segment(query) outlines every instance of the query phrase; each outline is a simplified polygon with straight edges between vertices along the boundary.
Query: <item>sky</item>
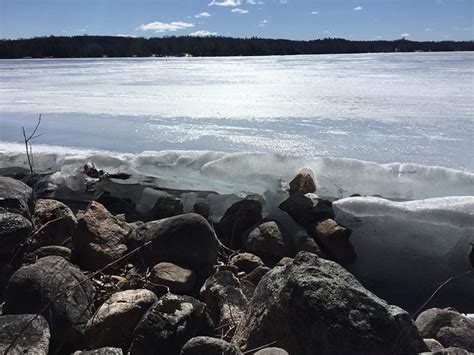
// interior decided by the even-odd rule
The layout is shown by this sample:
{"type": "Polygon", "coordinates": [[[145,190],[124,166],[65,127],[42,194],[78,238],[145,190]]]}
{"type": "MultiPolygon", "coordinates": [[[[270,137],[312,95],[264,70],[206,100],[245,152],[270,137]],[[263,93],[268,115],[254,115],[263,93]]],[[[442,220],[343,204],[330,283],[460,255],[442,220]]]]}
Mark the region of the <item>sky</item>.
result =
{"type": "Polygon", "coordinates": [[[281,38],[306,40],[318,38],[335,37],[358,40],[397,39],[404,37],[411,40],[474,40],[474,0],[0,0],[0,38],[26,38],[39,36],[110,35],[145,37],[153,37],[189,35],[198,36],[216,35],[238,37],[250,37],[281,38]]]}

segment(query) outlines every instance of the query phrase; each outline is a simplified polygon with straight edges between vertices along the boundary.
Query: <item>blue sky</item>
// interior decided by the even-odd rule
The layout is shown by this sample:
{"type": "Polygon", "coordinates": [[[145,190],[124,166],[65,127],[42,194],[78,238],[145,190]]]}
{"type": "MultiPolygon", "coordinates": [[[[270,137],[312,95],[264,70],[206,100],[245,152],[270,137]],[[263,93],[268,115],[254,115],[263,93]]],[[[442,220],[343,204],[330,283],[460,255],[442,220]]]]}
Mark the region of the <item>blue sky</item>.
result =
{"type": "Polygon", "coordinates": [[[403,36],[413,40],[474,40],[473,20],[474,14],[474,0],[80,0],[0,0],[0,38],[23,38],[48,35],[121,35],[146,37],[176,35],[206,35],[213,34],[237,37],[255,36],[273,38],[308,39],[331,37],[341,37],[351,39],[396,39],[403,36]]]}

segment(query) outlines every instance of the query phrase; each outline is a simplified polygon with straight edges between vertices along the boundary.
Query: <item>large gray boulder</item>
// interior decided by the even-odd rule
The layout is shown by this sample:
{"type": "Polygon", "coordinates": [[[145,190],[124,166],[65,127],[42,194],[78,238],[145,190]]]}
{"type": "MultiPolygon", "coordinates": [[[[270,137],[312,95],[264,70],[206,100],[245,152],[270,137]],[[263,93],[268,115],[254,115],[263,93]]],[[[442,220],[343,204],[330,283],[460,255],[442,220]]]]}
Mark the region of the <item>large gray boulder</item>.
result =
{"type": "Polygon", "coordinates": [[[11,344],[8,354],[36,354],[40,355],[44,354],[48,354],[50,337],[50,332],[48,324],[45,318],[41,315],[37,316],[34,314],[23,314],[19,315],[10,315],[0,316],[0,353],[4,354],[11,344]],[[18,338],[15,342],[16,336],[18,338]]]}
{"type": "Polygon", "coordinates": [[[33,242],[32,248],[35,249],[42,246],[55,245],[61,245],[64,241],[72,236],[77,225],[77,221],[75,216],[69,207],[62,203],[62,202],[50,199],[39,199],[35,205],[34,214],[32,219],[35,230],[41,230],[35,238],[33,242]]]}
{"type": "Polygon", "coordinates": [[[194,213],[190,213],[155,221],[149,222],[142,225],[135,229],[131,234],[128,240],[129,249],[134,249],[145,244],[147,242],[151,242],[146,248],[142,248],[138,253],[140,258],[148,267],[152,267],[161,262],[170,262],[181,266],[185,266],[195,270],[211,267],[216,263],[218,254],[218,240],[210,224],[200,215],[194,213]]]}
{"type": "Polygon", "coordinates": [[[227,342],[222,339],[204,336],[199,336],[191,339],[185,344],[181,351],[180,355],[243,355],[239,348],[233,344],[227,342]]]}
{"type": "Polygon", "coordinates": [[[188,340],[194,337],[202,335],[207,336],[213,335],[214,329],[214,325],[209,315],[205,304],[189,296],[179,296],[171,294],[167,294],[159,299],[145,314],[136,327],[134,333],[134,338],[130,350],[130,355],[159,354],[179,354],[180,350],[188,340]]]}
{"type": "Polygon", "coordinates": [[[126,240],[131,231],[131,227],[127,223],[117,220],[105,207],[98,203],[93,201],[88,206],[83,215],[79,220],[72,238],[73,244],[73,256],[82,269],[94,271],[104,267],[114,261],[122,257],[127,251],[126,240]]]}
{"type": "Polygon", "coordinates": [[[246,314],[236,330],[233,340],[244,351],[277,341],[272,346],[283,348],[291,354],[304,354],[353,353],[357,352],[372,353],[413,354],[427,350],[425,345],[408,313],[398,307],[389,305],[384,301],[365,289],[352,275],[336,263],[320,258],[314,254],[301,252],[295,258],[292,264],[275,268],[263,277],[256,289],[246,314]]]}
{"type": "Polygon", "coordinates": [[[440,342],[445,348],[454,347],[458,347],[469,351],[474,352],[474,320],[463,315],[453,309],[447,308],[446,309],[432,308],[421,313],[416,320],[416,324],[421,335],[425,338],[433,338],[440,342]]]}
{"type": "Polygon", "coordinates": [[[61,257],[55,256],[50,256],[39,259],[34,265],[23,266],[14,273],[8,282],[5,294],[4,314],[37,314],[48,304],[48,308],[41,314],[48,320],[51,332],[51,337],[53,342],[59,341],[68,344],[78,343],[82,340],[86,325],[92,314],[93,289],[91,281],[87,280],[79,269],[61,257]],[[73,286],[77,286],[66,293],[62,294],[73,286]]]}
{"type": "Polygon", "coordinates": [[[0,177],[0,212],[8,212],[20,214],[27,218],[30,217],[33,206],[33,193],[31,188],[22,182],[8,177],[0,177]]]}
{"type": "Polygon", "coordinates": [[[30,221],[20,214],[12,213],[0,213],[0,258],[7,260],[11,256],[15,249],[23,243],[31,235],[32,227],[30,221]]]}
{"type": "Polygon", "coordinates": [[[139,289],[137,290],[128,290],[115,293],[100,307],[88,323],[86,331],[86,340],[88,345],[92,348],[99,348],[109,346],[122,348],[125,352],[130,345],[134,329],[143,315],[158,299],[154,293],[145,289],[139,289]]]}

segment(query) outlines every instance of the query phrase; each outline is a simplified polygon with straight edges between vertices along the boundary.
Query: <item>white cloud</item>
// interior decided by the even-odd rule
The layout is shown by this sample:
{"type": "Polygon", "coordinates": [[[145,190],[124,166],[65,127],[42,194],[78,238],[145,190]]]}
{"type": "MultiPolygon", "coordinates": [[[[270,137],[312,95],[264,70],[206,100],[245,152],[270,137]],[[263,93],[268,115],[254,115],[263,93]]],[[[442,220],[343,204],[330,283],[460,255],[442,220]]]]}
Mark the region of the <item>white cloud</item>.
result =
{"type": "Polygon", "coordinates": [[[424,31],[429,32],[433,31],[433,29],[431,28],[425,28],[424,31]]]}
{"type": "Polygon", "coordinates": [[[259,26],[262,27],[266,26],[267,23],[268,25],[269,21],[267,19],[263,19],[265,20],[260,21],[259,26]]]}
{"type": "Polygon", "coordinates": [[[120,37],[133,38],[137,38],[137,36],[126,34],[118,34],[115,36],[120,37]]]}
{"type": "Polygon", "coordinates": [[[327,31],[327,30],[322,33],[326,34],[330,34],[330,31],[327,31]]]}
{"type": "Polygon", "coordinates": [[[178,21],[174,21],[170,23],[166,23],[160,22],[156,21],[158,22],[154,22],[147,24],[143,24],[139,26],[136,30],[146,31],[167,32],[173,32],[175,31],[184,29],[194,27],[194,24],[190,23],[182,22],[178,21]]]}
{"type": "Polygon", "coordinates": [[[241,5],[241,1],[239,0],[213,0],[207,5],[210,6],[218,6],[229,7],[233,7],[241,5]]]}
{"type": "Polygon", "coordinates": [[[236,9],[232,9],[231,12],[235,13],[244,14],[248,14],[249,12],[250,11],[239,8],[234,8],[236,9]]]}
{"type": "Polygon", "coordinates": [[[254,0],[247,0],[246,3],[252,5],[256,5],[256,1],[254,0]]]}
{"type": "Polygon", "coordinates": [[[363,7],[359,6],[358,6],[354,8],[354,11],[359,11],[363,10],[363,7]]]}
{"type": "Polygon", "coordinates": [[[319,13],[319,11],[312,11],[311,14],[314,15],[318,15],[319,13]]]}
{"type": "Polygon", "coordinates": [[[215,36],[219,34],[215,32],[212,32],[204,30],[200,30],[200,31],[193,32],[188,35],[191,36],[198,37],[215,36]]]}
{"type": "Polygon", "coordinates": [[[196,18],[206,17],[210,17],[211,15],[210,13],[206,12],[202,12],[194,16],[196,18]]]}
{"type": "Polygon", "coordinates": [[[404,33],[399,36],[403,38],[410,37],[410,34],[406,33],[404,33]]]}
{"type": "Polygon", "coordinates": [[[280,4],[287,4],[287,0],[280,0],[280,4]]]}

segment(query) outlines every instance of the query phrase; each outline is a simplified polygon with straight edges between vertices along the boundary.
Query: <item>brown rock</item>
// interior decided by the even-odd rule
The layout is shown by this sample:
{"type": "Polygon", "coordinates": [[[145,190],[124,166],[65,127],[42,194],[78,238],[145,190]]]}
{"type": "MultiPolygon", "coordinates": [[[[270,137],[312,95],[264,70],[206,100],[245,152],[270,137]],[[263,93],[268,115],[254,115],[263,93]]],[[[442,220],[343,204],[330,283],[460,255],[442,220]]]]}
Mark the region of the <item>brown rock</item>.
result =
{"type": "Polygon", "coordinates": [[[310,228],[310,231],[331,258],[332,258],[341,265],[348,265],[353,263],[356,261],[357,257],[355,250],[352,244],[349,240],[351,234],[351,230],[340,225],[335,221],[331,219],[327,219],[317,224],[310,228]]]}
{"type": "Polygon", "coordinates": [[[84,215],[79,219],[77,227],[73,236],[73,254],[81,268],[92,271],[97,270],[118,259],[124,255],[127,251],[126,241],[131,229],[126,223],[119,221],[100,204],[96,202],[91,202],[84,213],[84,215]]]}
{"type": "Polygon", "coordinates": [[[314,181],[312,177],[309,173],[300,173],[289,183],[290,189],[289,191],[290,195],[297,193],[303,194],[303,195],[307,193],[315,193],[316,191],[316,186],[314,181]]]}
{"type": "Polygon", "coordinates": [[[161,262],[153,267],[150,277],[151,282],[169,287],[170,292],[177,294],[183,294],[188,293],[192,291],[195,285],[196,280],[196,276],[194,271],[183,268],[174,264],[167,262],[161,262]]]}
{"type": "Polygon", "coordinates": [[[317,198],[318,197],[310,193],[305,195],[297,194],[293,194],[286,200],[280,204],[279,208],[287,213],[299,224],[304,227],[308,227],[312,224],[330,218],[334,218],[334,213],[331,202],[329,201],[317,198]]]}

